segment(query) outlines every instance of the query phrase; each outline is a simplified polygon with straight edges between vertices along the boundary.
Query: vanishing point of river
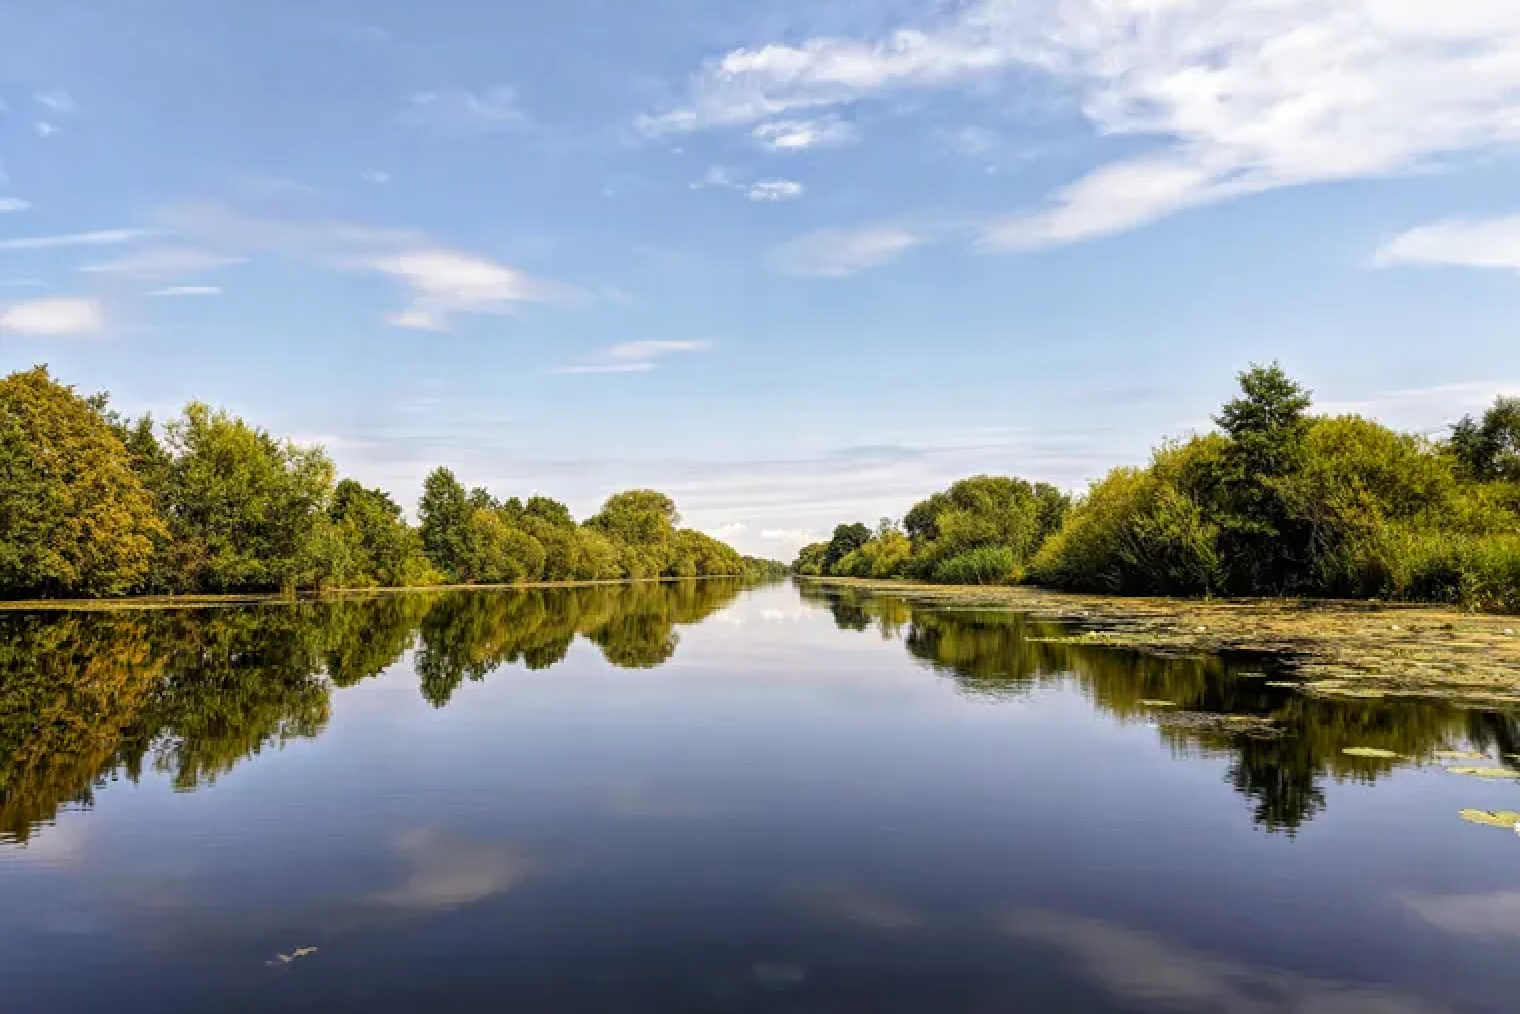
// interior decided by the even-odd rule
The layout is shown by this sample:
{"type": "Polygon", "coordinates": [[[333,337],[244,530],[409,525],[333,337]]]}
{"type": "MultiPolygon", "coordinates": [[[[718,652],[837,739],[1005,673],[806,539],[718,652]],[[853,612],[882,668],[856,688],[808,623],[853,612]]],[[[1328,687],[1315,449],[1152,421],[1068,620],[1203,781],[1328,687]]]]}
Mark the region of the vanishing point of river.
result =
{"type": "Polygon", "coordinates": [[[911,1012],[1291,1014],[1513,1014],[1520,1005],[1520,840],[1511,829],[1459,820],[1460,810],[1520,810],[1520,782],[1448,770],[1519,766],[1520,716],[1408,699],[1322,701],[1297,692],[1269,659],[1159,658],[1050,641],[1064,631],[1005,611],[954,609],[852,592],[694,582],[545,591],[418,594],[198,610],[0,614],[0,998],[16,1014],[215,1012],[911,1012]]]}

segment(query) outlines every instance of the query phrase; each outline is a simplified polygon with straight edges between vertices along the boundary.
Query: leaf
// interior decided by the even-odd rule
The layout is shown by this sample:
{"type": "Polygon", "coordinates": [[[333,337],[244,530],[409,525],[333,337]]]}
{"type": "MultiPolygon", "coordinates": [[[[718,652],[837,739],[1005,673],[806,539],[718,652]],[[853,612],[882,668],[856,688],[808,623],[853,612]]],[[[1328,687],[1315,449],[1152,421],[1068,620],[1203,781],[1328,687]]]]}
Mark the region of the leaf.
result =
{"type": "Polygon", "coordinates": [[[1472,809],[1459,810],[1459,817],[1463,820],[1471,823],[1502,828],[1513,828],[1520,824],[1520,812],[1508,811],[1488,811],[1472,809]]]}
{"type": "Polygon", "coordinates": [[[1445,768],[1445,770],[1451,773],[1489,779],[1513,779],[1520,778],[1520,773],[1512,769],[1458,766],[1445,768]]]}

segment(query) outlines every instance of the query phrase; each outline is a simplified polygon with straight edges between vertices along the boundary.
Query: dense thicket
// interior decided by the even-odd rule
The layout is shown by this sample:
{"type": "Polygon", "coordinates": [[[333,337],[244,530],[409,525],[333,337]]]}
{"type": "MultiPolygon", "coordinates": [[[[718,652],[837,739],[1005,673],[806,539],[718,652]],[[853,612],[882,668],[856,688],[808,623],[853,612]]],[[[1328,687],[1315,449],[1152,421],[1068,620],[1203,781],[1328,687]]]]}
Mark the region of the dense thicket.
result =
{"type": "Polygon", "coordinates": [[[1118,468],[1073,503],[1046,487],[984,476],[964,481],[912,508],[900,527],[885,521],[863,542],[859,525],[837,528],[833,541],[804,548],[793,568],[803,574],[914,578],[952,583],[1009,583],[1021,580],[1067,589],[1127,594],[1337,596],[1450,602],[1481,609],[1520,611],[1520,400],[1500,398],[1481,418],[1464,418],[1441,440],[1400,433],[1360,416],[1314,416],[1309,393],[1274,365],[1243,372],[1240,395],[1221,407],[1215,432],[1161,445],[1145,468],[1118,468]]]}
{"type": "Polygon", "coordinates": [[[110,410],[105,396],[82,397],[40,367],[0,379],[0,596],[9,598],[252,591],[733,575],[768,577],[780,566],[745,560],[732,548],[700,532],[680,528],[675,505],[661,493],[641,489],[617,494],[586,525],[578,524],[564,505],[543,497],[501,501],[484,489],[468,490],[444,467],[427,476],[420,503],[421,527],[412,527],[390,494],[338,477],[323,449],[298,445],[197,402],[160,428],[149,416],[131,421],[110,410]]]}
{"type": "Polygon", "coordinates": [[[1021,578],[1037,550],[1061,524],[1070,506],[1070,498],[1054,487],[1006,477],[979,476],[963,480],[915,505],[900,524],[884,518],[874,531],[861,523],[837,526],[830,541],[804,547],[793,567],[800,574],[880,578],[905,577],[948,583],[973,584],[1006,584],[1021,578]]]}

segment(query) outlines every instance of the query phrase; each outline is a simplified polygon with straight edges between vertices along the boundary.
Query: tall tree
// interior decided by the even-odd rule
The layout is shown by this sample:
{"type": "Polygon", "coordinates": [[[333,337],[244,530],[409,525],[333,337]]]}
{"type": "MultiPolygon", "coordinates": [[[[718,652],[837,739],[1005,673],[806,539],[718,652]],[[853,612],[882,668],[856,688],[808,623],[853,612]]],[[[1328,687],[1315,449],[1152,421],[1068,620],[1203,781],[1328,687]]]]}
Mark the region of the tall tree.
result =
{"type": "Polygon", "coordinates": [[[438,467],[427,476],[419,506],[423,549],[434,566],[451,580],[460,580],[469,544],[469,524],[472,512],[465,489],[447,467],[438,467]]]}
{"type": "Polygon", "coordinates": [[[1499,481],[1520,482],[1520,398],[1500,396],[1479,421],[1468,415],[1453,426],[1449,446],[1466,477],[1479,482],[1499,481]]]}
{"type": "Polygon", "coordinates": [[[155,540],[164,530],[152,499],[133,469],[129,452],[100,412],[71,388],[56,383],[43,366],[0,379],[0,594],[109,595],[130,591],[148,572],[155,540]]]}

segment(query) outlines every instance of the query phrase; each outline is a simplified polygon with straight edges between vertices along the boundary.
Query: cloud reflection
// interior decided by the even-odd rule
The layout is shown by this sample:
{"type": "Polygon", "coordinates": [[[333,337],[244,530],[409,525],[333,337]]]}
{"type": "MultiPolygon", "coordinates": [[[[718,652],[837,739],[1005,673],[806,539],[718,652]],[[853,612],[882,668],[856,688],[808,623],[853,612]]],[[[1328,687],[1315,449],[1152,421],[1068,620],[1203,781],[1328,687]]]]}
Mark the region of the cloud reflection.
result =
{"type": "Polygon", "coordinates": [[[1123,1001],[1145,1007],[1204,1014],[1444,1014],[1449,1008],[1378,988],[1317,980],[1290,972],[1249,965],[1196,952],[1153,935],[1119,927],[1108,922],[1046,911],[1024,910],[1008,918],[1003,928],[1014,936],[1048,945],[1067,953],[1095,983],[1123,1001]]]}
{"type": "Polygon", "coordinates": [[[530,865],[520,853],[504,844],[474,842],[453,838],[433,828],[419,828],[401,835],[396,842],[396,850],[412,869],[400,884],[375,896],[374,901],[384,906],[415,910],[443,910],[466,906],[512,889],[530,873],[530,865]]]}

